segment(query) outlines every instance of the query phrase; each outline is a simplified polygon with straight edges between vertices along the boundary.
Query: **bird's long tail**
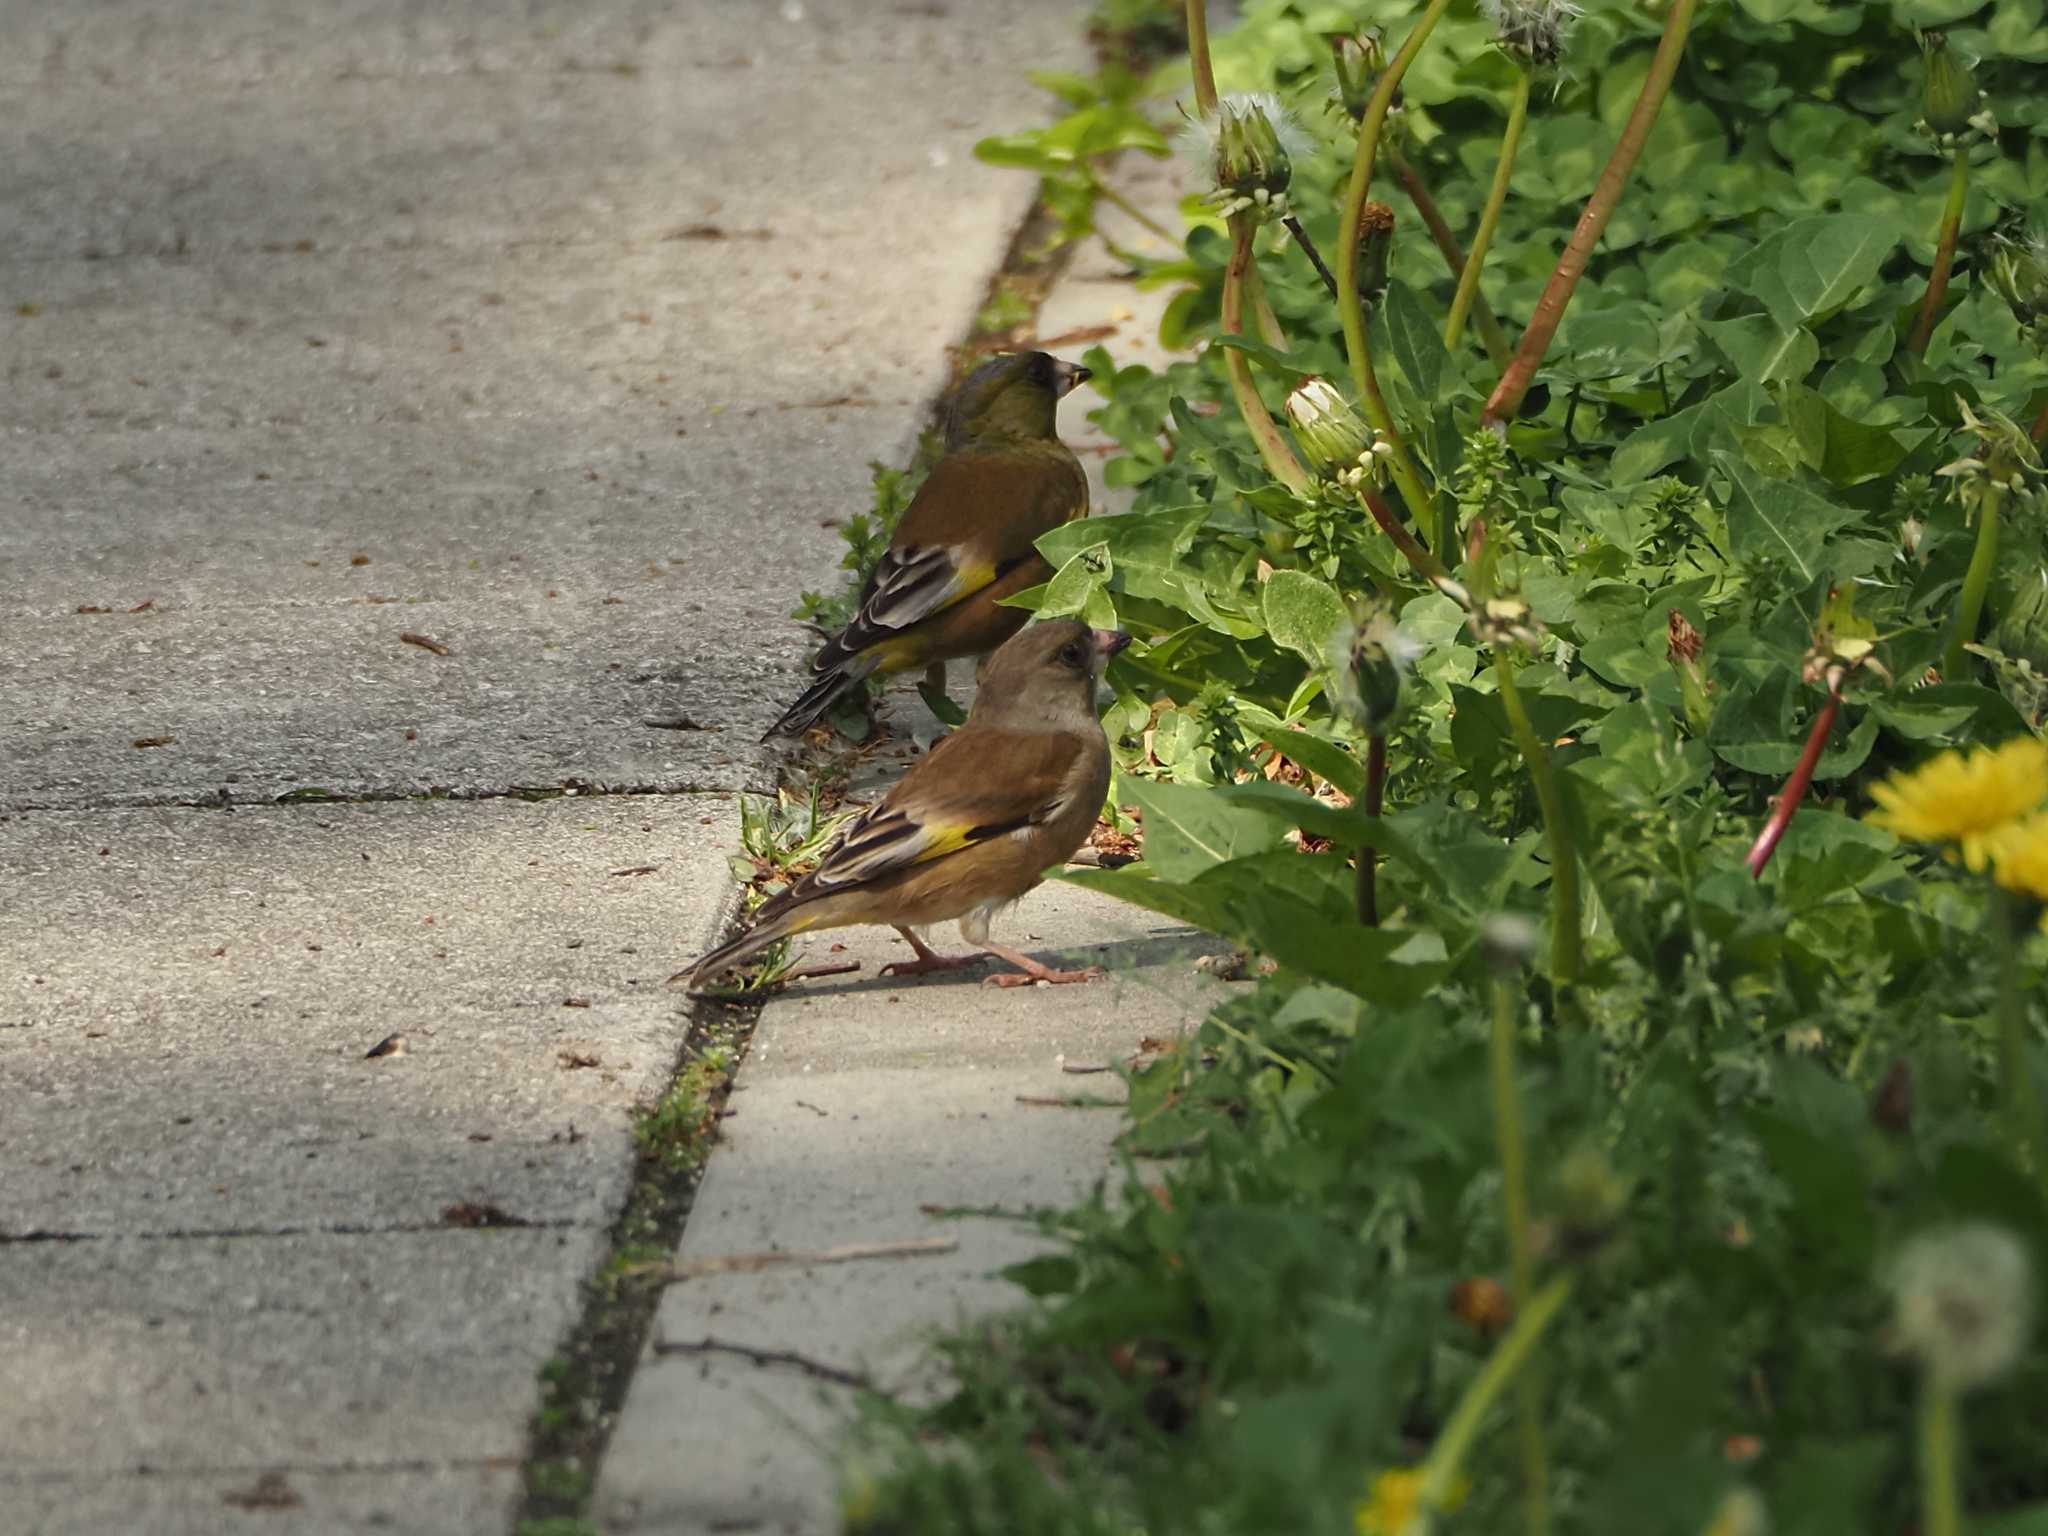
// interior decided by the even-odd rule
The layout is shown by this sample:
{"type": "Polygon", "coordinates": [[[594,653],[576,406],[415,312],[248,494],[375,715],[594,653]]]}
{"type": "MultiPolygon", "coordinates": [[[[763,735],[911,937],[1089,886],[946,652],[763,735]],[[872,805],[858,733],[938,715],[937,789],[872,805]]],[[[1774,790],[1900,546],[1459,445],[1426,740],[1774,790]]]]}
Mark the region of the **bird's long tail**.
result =
{"type": "Polygon", "coordinates": [[[879,658],[871,654],[856,654],[847,656],[830,667],[763,733],[762,741],[783,734],[798,735],[818,721],[844,697],[857,688],[878,664],[879,658]]]}
{"type": "Polygon", "coordinates": [[[811,925],[797,907],[787,907],[760,921],[744,933],[707,953],[679,974],[695,982],[707,982],[736,967],[790,934],[811,925]]]}

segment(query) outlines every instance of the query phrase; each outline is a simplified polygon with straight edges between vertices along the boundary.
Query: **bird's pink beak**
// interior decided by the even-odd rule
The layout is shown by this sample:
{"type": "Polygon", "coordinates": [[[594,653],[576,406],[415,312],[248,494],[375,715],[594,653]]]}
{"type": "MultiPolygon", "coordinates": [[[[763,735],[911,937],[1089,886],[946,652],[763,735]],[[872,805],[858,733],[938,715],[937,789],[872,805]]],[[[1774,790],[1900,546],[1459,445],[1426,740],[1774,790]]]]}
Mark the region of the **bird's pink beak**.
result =
{"type": "Polygon", "coordinates": [[[1100,661],[1105,662],[1130,644],[1132,637],[1124,631],[1096,629],[1090,632],[1091,645],[1100,661]]]}

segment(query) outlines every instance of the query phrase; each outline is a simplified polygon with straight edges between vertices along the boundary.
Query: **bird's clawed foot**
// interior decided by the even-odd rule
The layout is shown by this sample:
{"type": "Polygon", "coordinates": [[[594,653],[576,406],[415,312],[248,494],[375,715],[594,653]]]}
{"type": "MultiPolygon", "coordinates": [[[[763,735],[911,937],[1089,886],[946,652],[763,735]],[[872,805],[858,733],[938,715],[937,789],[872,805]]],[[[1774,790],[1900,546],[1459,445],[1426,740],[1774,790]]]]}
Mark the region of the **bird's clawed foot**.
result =
{"type": "Polygon", "coordinates": [[[1105,973],[1101,966],[1090,966],[1077,969],[1060,969],[1048,966],[1017,950],[988,943],[986,949],[1019,969],[1014,972],[998,972],[986,978],[984,983],[1008,988],[1029,985],[1041,981],[1051,985],[1079,983],[1100,979],[1105,973]]]}
{"type": "Polygon", "coordinates": [[[877,972],[880,977],[903,976],[918,976],[967,968],[980,964],[982,957],[978,955],[946,956],[933,951],[909,929],[899,927],[896,931],[910,944],[916,953],[914,960],[889,962],[877,972]]]}

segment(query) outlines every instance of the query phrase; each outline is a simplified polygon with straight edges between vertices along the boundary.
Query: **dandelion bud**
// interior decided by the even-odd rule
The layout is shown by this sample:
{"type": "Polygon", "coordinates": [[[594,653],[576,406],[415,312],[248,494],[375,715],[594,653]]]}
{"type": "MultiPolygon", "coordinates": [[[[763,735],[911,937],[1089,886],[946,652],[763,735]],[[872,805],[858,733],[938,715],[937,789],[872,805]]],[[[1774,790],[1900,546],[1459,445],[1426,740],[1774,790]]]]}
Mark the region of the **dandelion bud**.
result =
{"type": "Polygon", "coordinates": [[[1250,210],[1258,217],[1287,213],[1286,191],[1291,181],[1293,161],[1309,154],[1312,144],[1279,99],[1269,93],[1239,93],[1221,98],[1214,112],[1191,122],[1178,139],[1184,153],[1214,181],[1207,199],[1227,216],[1250,210]]]}
{"type": "Polygon", "coordinates": [[[1358,228],[1357,283],[1361,303],[1374,302],[1387,286],[1389,264],[1395,227],[1395,211],[1385,203],[1367,200],[1362,207],[1358,228]]]}
{"type": "Polygon", "coordinates": [[[1494,26],[1497,44],[1530,67],[1553,66],[1561,56],[1570,28],[1584,12],[1568,0],[1481,0],[1481,9],[1494,26]]]}
{"type": "Polygon", "coordinates": [[[1304,454],[1321,474],[1332,479],[1357,466],[1362,456],[1370,451],[1373,439],[1365,423],[1339,392],[1321,379],[1311,378],[1288,396],[1284,407],[1304,454]]]}
{"type": "Polygon", "coordinates": [[[2012,310],[2023,331],[2027,331],[2037,350],[2048,350],[2048,238],[2038,236],[2026,242],[2000,241],[1989,265],[1990,282],[2012,310]]]}
{"type": "Polygon", "coordinates": [[[1347,631],[1339,630],[1332,659],[1339,685],[1337,702],[1371,735],[1383,735],[1399,717],[1403,706],[1406,677],[1422,648],[1399,629],[1393,615],[1375,602],[1367,605],[1361,619],[1347,631]]]}
{"type": "Polygon", "coordinates": [[[1555,1175],[1559,1225],[1568,1252],[1587,1254],[1606,1240],[1618,1223],[1628,1198],[1627,1184],[1600,1152],[1584,1145],[1567,1156],[1555,1175]]]}
{"type": "Polygon", "coordinates": [[[1337,86],[1334,102],[1355,121],[1362,121],[1369,104],[1377,75],[1384,61],[1378,37],[1374,34],[1335,33],[1326,36],[1333,53],[1337,86]]]}
{"type": "Polygon", "coordinates": [[[1262,192],[1268,198],[1285,192],[1291,179],[1291,159],[1273,122],[1277,112],[1269,115],[1266,101],[1254,96],[1235,96],[1220,103],[1215,170],[1218,190],[1257,200],[1262,192]]]}
{"type": "Polygon", "coordinates": [[[1539,936],[1535,923],[1519,913],[1502,912],[1491,915],[1481,924],[1480,939],[1483,955],[1488,965],[1497,975],[1512,976],[1535,954],[1539,936]]]}
{"type": "Polygon", "coordinates": [[[1924,34],[1921,40],[1924,64],[1922,108],[1924,124],[1937,137],[1960,134],[1970,127],[1972,118],[1977,114],[1982,95],[1975,84],[1970,67],[1958,54],[1948,48],[1946,38],[1940,33],[1924,34]]]}
{"type": "Polygon", "coordinates": [[[1704,641],[1700,633],[1675,606],[1667,617],[1667,658],[1677,673],[1681,694],[1681,700],[1688,723],[1697,731],[1706,731],[1715,710],[1710,698],[1712,686],[1701,663],[1704,641]]]}
{"type": "Polygon", "coordinates": [[[1965,1391],[1991,1381],[2011,1367],[2024,1351],[2031,1333],[2033,1288],[2029,1255],[2019,1239],[2005,1229],[1981,1222],[1928,1232],[1912,1240],[1900,1254],[1890,1275],[1895,1307],[1892,1331],[1897,1347],[1916,1358],[1941,1390],[1965,1391]]]}

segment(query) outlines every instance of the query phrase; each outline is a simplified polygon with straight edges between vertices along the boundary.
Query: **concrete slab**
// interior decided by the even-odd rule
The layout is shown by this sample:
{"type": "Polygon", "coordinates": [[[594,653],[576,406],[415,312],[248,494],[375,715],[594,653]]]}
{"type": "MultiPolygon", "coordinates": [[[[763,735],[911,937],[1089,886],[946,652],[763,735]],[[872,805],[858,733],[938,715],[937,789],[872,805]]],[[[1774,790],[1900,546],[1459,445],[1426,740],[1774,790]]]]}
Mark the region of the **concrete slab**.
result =
{"type": "MultiPolygon", "coordinates": [[[[996,990],[969,973],[897,982],[873,978],[875,968],[905,949],[887,930],[853,930],[813,940],[814,953],[836,940],[867,967],[868,980],[800,982],[765,1008],[677,1259],[681,1262],[767,1250],[808,1251],[945,1234],[960,1240],[948,1254],[691,1278],[668,1291],[656,1319],[657,1340],[784,1351],[894,1387],[930,1384],[923,1340],[953,1319],[1019,1299],[994,1273],[1038,1249],[1031,1228],[983,1219],[938,1221],[929,1208],[998,1207],[1021,1212],[1069,1200],[1112,1172],[1118,1119],[1109,1109],[1068,1107],[1058,1101],[1122,1098],[1116,1077],[1064,1070],[1129,1057],[1147,1036],[1174,1036],[1204,1015],[1218,989],[1192,962],[1215,943],[1074,887],[1048,882],[996,926],[1032,954],[1106,966],[1106,980],[1081,986],[996,990]]],[[[833,1529],[830,1429],[843,1405],[804,1374],[730,1353],[663,1355],[656,1350],[640,1366],[600,1479],[597,1513],[608,1532],[692,1533],[737,1528],[806,1533],[833,1529]]]]}
{"type": "Polygon", "coordinates": [[[11,1528],[24,1536],[101,1536],[114,1532],[169,1536],[281,1536],[353,1536],[360,1532],[390,1532],[410,1536],[461,1536],[506,1528],[519,1488],[518,1468],[504,1459],[478,1466],[453,1465],[423,1471],[412,1465],[341,1471],[325,1467],[267,1468],[190,1474],[90,1474],[80,1477],[0,1483],[8,1499],[11,1528]]]}
{"type": "Polygon", "coordinates": [[[752,739],[783,702],[811,640],[784,618],[800,588],[836,583],[838,547],[819,525],[867,506],[869,458],[900,460],[1034,188],[972,161],[973,141],[1044,110],[1017,62],[1066,67],[1084,58],[1075,5],[790,3],[443,5],[210,2],[166,26],[133,9],[14,5],[0,107],[22,131],[0,170],[0,432],[11,466],[0,500],[0,620],[31,635],[0,663],[0,807],[264,799],[303,784],[365,794],[582,782],[682,789],[760,781],[752,739]],[[679,713],[733,732],[654,734],[639,721],[679,713]],[[403,644],[401,630],[448,642],[446,659],[403,644]]]}
{"type": "Polygon", "coordinates": [[[252,1473],[268,1467],[374,1467],[518,1460],[524,1449],[525,1415],[536,1371],[576,1315],[580,1278],[602,1249],[596,1232],[499,1230],[451,1233],[14,1244],[0,1247],[0,1331],[10,1364],[5,1433],[0,1439],[0,1498],[14,1485],[142,1471],[252,1473]]]}
{"type": "Polygon", "coordinates": [[[44,814],[0,818],[0,1072],[1,1232],[154,1233],[434,1226],[455,1202],[487,1202],[527,1221],[607,1226],[630,1173],[629,1108],[665,1085],[686,1025],[683,997],[664,980],[714,934],[727,893],[722,858],[734,809],[729,797],[514,800],[44,814]],[[405,1035],[407,1055],[364,1059],[389,1034],[405,1035]]]}

